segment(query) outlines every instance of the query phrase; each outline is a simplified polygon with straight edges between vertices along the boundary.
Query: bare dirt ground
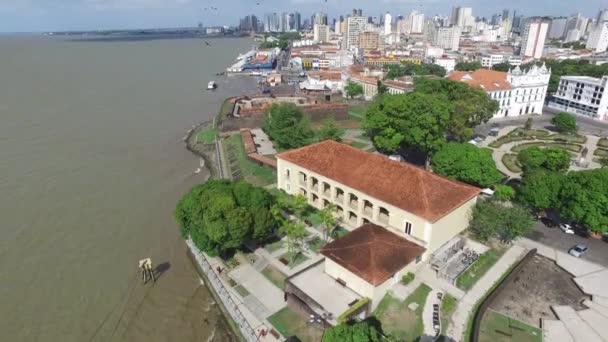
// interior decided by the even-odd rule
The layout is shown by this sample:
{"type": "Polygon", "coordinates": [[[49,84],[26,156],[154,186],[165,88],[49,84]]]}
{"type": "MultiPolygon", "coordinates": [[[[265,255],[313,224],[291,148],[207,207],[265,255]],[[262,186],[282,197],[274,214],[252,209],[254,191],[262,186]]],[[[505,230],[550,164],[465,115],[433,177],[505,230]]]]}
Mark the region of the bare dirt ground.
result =
{"type": "Polygon", "coordinates": [[[550,307],[554,305],[571,305],[575,310],[582,309],[582,301],[587,298],[574,283],[571,276],[552,261],[544,257],[537,255],[525,265],[511,283],[506,286],[489,307],[494,310],[534,326],[540,327],[540,318],[557,319],[550,307]]]}

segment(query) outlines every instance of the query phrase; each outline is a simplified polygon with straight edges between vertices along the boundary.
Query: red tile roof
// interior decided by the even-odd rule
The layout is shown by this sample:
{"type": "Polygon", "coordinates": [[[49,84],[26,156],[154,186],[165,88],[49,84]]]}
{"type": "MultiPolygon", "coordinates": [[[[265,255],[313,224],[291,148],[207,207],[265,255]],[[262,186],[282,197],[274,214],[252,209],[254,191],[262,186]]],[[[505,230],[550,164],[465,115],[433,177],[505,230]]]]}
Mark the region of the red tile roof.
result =
{"type": "Polygon", "coordinates": [[[337,239],[323,247],[320,252],[325,256],[371,284],[377,287],[425,252],[424,248],[379,226],[368,223],[337,239]]]}
{"type": "Polygon", "coordinates": [[[485,69],[479,69],[472,72],[458,71],[454,71],[448,75],[449,80],[458,81],[470,84],[470,85],[480,87],[486,91],[509,90],[513,88],[507,80],[507,74],[508,73],[485,69]]]}
{"type": "Polygon", "coordinates": [[[347,145],[329,140],[278,154],[277,159],[287,161],[364,193],[372,197],[399,208],[424,219],[432,223],[456,209],[479,194],[481,189],[442,177],[407,163],[403,163],[391,160],[383,156],[366,152],[347,145]]]}

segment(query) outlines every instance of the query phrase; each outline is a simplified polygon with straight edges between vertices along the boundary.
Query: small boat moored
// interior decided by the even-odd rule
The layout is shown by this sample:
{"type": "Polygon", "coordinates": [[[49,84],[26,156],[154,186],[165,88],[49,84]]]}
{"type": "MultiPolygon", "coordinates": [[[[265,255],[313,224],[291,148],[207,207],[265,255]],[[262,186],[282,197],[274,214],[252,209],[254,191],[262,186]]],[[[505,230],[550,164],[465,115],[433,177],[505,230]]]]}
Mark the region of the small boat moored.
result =
{"type": "Polygon", "coordinates": [[[207,86],[207,90],[215,90],[217,87],[217,85],[215,81],[210,81],[212,82],[209,82],[207,86]]]}

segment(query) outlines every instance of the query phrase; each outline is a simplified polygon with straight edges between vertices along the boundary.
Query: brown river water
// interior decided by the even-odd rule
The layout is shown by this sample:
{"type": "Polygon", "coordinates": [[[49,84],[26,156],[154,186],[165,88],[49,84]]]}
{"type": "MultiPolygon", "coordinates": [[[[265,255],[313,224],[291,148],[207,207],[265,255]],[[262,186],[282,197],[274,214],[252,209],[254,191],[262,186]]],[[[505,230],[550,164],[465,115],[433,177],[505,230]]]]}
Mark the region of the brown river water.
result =
{"type": "Polygon", "coordinates": [[[171,216],[180,196],[192,186],[206,180],[205,172],[194,174],[201,161],[185,149],[182,139],[193,124],[209,120],[218,110],[223,98],[237,94],[251,86],[252,80],[214,77],[232,63],[238,52],[245,52],[254,43],[249,39],[213,39],[210,47],[197,39],[114,42],[79,42],[24,36],[18,37],[0,37],[0,276],[0,341],[228,341],[227,328],[211,296],[200,280],[186,254],[186,247],[171,216]],[[149,256],[162,272],[156,284],[143,285],[136,274],[138,260],[149,256]],[[214,92],[203,91],[208,81],[218,79],[219,88],[214,92]]]}

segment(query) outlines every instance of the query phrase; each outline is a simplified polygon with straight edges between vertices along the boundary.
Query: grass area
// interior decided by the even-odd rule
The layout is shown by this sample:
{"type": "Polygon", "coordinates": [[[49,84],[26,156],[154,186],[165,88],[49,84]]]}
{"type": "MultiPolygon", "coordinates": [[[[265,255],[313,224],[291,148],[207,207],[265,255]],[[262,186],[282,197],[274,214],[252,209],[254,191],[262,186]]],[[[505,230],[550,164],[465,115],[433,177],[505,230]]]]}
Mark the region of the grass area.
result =
{"type": "Polygon", "coordinates": [[[516,128],[508,133],[507,134],[506,136],[521,136],[531,138],[537,138],[546,137],[550,135],[550,132],[546,130],[542,129],[533,129],[527,130],[523,128],[519,127],[521,128],[516,128]]]}
{"type": "Polygon", "coordinates": [[[595,157],[596,156],[603,157],[608,157],[608,149],[597,148],[594,152],[595,157]]]}
{"type": "Polygon", "coordinates": [[[242,285],[238,285],[238,286],[233,289],[235,289],[237,293],[243,297],[245,297],[249,295],[250,294],[248,290],[244,287],[242,285]]]}
{"type": "Polygon", "coordinates": [[[512,142],[530,140],[528,137],[508,136],[507,135],[499,138],[493,142],[488,145],[489,147],[494,148],[498,148],[505,144],[511,143],[512,142]]]}
{"type": "Polygon", "coordinates": [[[602,138],[598,141],[597,146],[599,147],[608,148],[608,138],[602,138]]]}
{"type": "Polygon", "coordinates": [[[423,333],[423,328],[422,313],[426,299],[432,288],[422,283],[416,290],[402,302],[395,298],[388,292],[379,304],[375,312],[375,316],[380,320],[384,332],[392,336],[395,340],[402,341],[416,341],[423,333]],[[419,304],[415,311],[410,310],[408,307],[412,303],[419,304]]]}
{"type": "Polygon", "coordinates": [[[441,317],[441,321],[442,335],[445,336],[448,329],[451,316],[454,312],[456,308],[458,300],[454,297],[448,293],[444,293],[440,308],[441,312],[440,317],[441,317]]]}
{"type": "Polygon", "coordinates": [[[349,145],[358,149],[364,149],[366,148],[371,144],[363,142],[359,141],[352,141],[349,145]]]}
{"type": "Polygon", "coordinates": [[[582,150],[582,146],[575,144],[567,143],[563,143],[533,142],[525,143],[512,147],[511,151],[518,153],[527,148],[532,147],[558,147],[573,152],[579,152],[582,150]]]}
{"type": "MultiPolygon", "coordinates": [[[[293,268],[310,259],[307,257],[302,253],[297,253],[293,261],[289,265],[290,268],[293,268]]],[[[280,258],[284,258],[286,260],[290,260],[289,252],[284,254],[280,256],[280,258]]]]}
{"type": "Polygon", "coordinates": [[[318,237],[315,237],[311,242],[310,240],[309,245],[310,249],[316,253],[319,253],[319,250],[326,244],[324,240],[318,237]]]}
{"type": "Polygon", "coordinates": [[[284,246],[284,241],[280,240],[275,242],[267,244],[264,247],[268,252],[272,254],[273,253],[280,249],[284,246]]]}
{"type": "Polygon", "coordinates": [[[303,318],[291,309],[288,307],[284,308],[268,318],[268,320],[285,338],[296,335],[298,339],[303,342],[310,342],[321,341],[323,330],[319,325],[313,324],[309,324],[308,321],[303,318]]]}
{"type": "Polygon", "coordinates": [[[472,288],[475,283],[497,262],[504,253],[506,249],[500,248],[492,248],[486,252],[481,255],[474,263],[457,278],[456,282],[456,286],[461,289],[467,291],[472,288]]]}
{"type": "MultiPolygon", "coordinates": [[[[230,114],[234,106],[234,104],[229,100],[231,99],[226,99],[222,104],[220,108],[219,115],[219,117],[220,121],[226,117],[227,117],[228,114],[230,114]]],[[[220,124],[216,122],[216,124],[218,124],[219,125],[220,124]]]]}
{"type": "Polygon", "coordinates": [[[481,324],[479,336],[479,341],[507,342],[511,341],[526,342],[542,342],[542,333],[541,329],[529,325],[523,322],[514,319],[492,310],[488,310],[484,315],[481,324]]]}
{"type": "Polygon", "coordinates": [[[217,134],[217,130],[212,128],[210,129],[205,129],[198,133],[197,138],[197,143],[208,144],[212,144],[215,142],[215,138],[217,134]]]}
{"type": "Polygon", "coordinates": [[[370,104],[366,103],[362,103],[364,104],[350,105],[348,107],[348,111],[349,117],[350,117],[355,120],[360,121],[364,119],[365,115],[366,112],[370,104]]]}
{"type": "Polygon", "coordinates": [[[226,151],[226,158],[229,160],[230,156],[229,150],[233,152],[236,158],[240,172],[241,172],[244,179],[250,183],[257,186],[265,186],[276,182],[276,171],[270,168],[261,166],[254,162],[248,159],[242,141],[241,134],[235,134],[225,139],[224,143],[224,147],[226,151]]]}
{"type": "Polygon", "coordinates": [[[276,286],[280,289],[283,290],[285,286],[285,279],[288,277],[274,267],[270,265],[267,265],[261,272],[264,276],[276,286]]]}
{"type": "Polygon", "coordinates": [[[544,137],[538,137],[538,139],[542,140],[546,140],[563,141],[568,143],[583,144],[586,142],[587,138],[586,136],[577,135],[557,134],[556,134],[544,137]]]}
{"type": "Polygon", "coordinates": [[[578,153],[584,148],[580,145],[569,143],[550,143],[546,146],[551,147],[557,147],[562,148],[568,151],[578,153]]]}
{"type": "Polygon", "coordinates": [[[501,160],[502,162],[509,171],[516,173],[521,173],[522,171],[521,167],[517,159],[517,154],[504,154],[501,160]]]}

